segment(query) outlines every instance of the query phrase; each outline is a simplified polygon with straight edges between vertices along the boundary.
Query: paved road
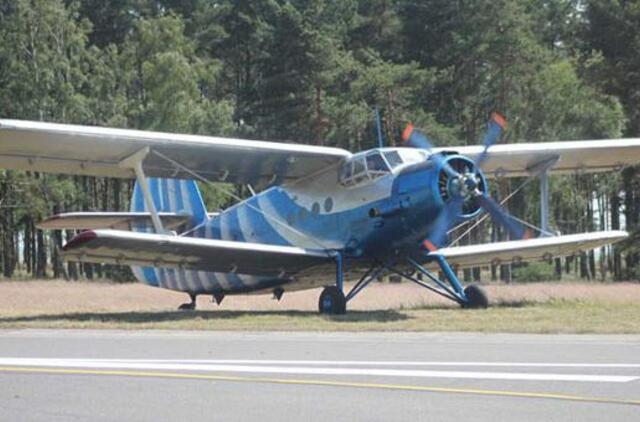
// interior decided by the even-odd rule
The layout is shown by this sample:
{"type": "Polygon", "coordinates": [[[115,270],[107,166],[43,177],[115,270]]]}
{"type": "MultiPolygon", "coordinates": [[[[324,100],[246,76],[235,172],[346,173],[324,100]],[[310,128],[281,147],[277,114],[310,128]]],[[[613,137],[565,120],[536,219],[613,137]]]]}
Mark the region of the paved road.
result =
{"type": "Polygon", "coordinates": [[[220,333],[137,331],[0,331],[0,420],[204,420],[250,420],[271,421],[294,420],[472,420],[477,421],[636,420],[640,418],[640,336],[550,336],[528,335],[342,333],[338,334],[298,333],[220,333]]]}

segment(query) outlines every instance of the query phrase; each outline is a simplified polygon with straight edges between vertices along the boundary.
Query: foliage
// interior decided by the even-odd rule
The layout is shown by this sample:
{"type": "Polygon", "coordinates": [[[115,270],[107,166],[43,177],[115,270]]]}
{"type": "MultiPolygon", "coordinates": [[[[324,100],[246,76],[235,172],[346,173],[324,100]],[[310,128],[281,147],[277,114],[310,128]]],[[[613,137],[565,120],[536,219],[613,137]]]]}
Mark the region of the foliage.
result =
{"type": "Polygon", "coordinates": [[[513,272],[512,276],[514,281],[523,282],[529,282],[550,281],[556,279],[555,269],[551,264],[544,262],[531,262],[529,263],[524,263],[513,269],[513,272]]]}
{"type": "MultiPolygon", "coordinates": [[[[374,108],[380,109],[386,143],[393,145],[409,119],[428,133],[440,145],[477,144],[490,112],[498,109],[509,116],[508,142],[639,136],[640,124],[637,103],[640,96],[640,4],[613,0],[481,0],[473,2],[386,0],[255,0],[119,0],[107,2],[92,0],[0,0],[0,113],[2,117],[299,142],[361,150],[376,146],[374,108]]],[[[35,222],[51,213],[78,210],[127,210],[132,184],[124,181],[0,171],[0,266],[7,277],[18,270],[42,277],[51,268],[54,276],[101,275],[101,266],[62,267],[56,250],[72,233],[48,235],[36,229],[35,222]]],[[[623,175],[604,178],[567,176],[551,180],[554,229],[569,232],[614,227],[640,228],[640,173],[628,169],[623,175]]],[[[640,249],[631,241],[623,252],[607,250],[600,256],[602,272],[612,271],[618,279],[638,273],[640,249]]],[[[528,186],[509,203],[512,213],[534,222],[538,217],[536,202],[523,200],[538,196],[537,186],[528,186]]],[[[233,186],[208,186],[203,193],[211,211],[233,202],[233,186]]],[[[593,255],[564,266],[586,277],[595,277],[596,263],[593,255]]],[[[472,236],[473,242],[502,239],[505,234],[482,227],[472,236]]],[[[522,181],[494,184],[497,194],[505,196],[522,181]]],[[[113,276],[115,269],[108,267],[105,274],[113,276]]],[[[542,270],[534,265],[525,271],[542,270]]]]}

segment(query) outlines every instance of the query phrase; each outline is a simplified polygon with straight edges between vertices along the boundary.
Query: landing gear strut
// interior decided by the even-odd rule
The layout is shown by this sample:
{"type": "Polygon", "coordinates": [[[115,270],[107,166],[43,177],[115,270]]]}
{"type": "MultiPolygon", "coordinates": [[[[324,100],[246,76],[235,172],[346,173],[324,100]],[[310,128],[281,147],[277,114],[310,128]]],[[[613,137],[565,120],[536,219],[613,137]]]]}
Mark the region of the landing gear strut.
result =
{"type": "Polygon", "coordinates": [[[343,271],[343,262],[342,257],[339,252],[336,252],[336,286],[329,286],[325,287],[320,296],[319,303],[319,312],[325,314],[342,314],[346,313],[346,304],[351,300],[373,281],[377,279],[387,268],[377,262],[372,264],[368,271],[360,278],[346,295],[344,294],[343,281],[344,274],[343,271]]]}
{"type": "Polygon", "coordinates": [[[336,262],[336,286],[326,286],[322,292],[319,299],[319,312],[323,314],[332,314],[334,315],[346,313],[346,304],[347,300],[343,291],[343,280],[344,276],[342,255],[339,251],[335,251],[334,257],[336,262]]]}
{"type": "Polygon", "coordinates": [[[478,285],[472,284],[464,288],[444,256],[437,254],[430,254],[426,257],[428,262],[436,262],[444,276],[442,280],[412,258],[408,258],[407,262],[412,268],[408,271],[402,271],[389,264],[378,262],[373,263],[371,267],[351,289],[345,297],[343,287],[343,277],[342,258],[339,252],[336,252],[336,286],[326,286],[320,296],[318,305],[320,313],[327,314],[346,314],[346,304],[358,294],[372,281],[378,278],[384,271],[388,271],[417,284],[433,292],[458,303],[461,307],[470,309],[487,308],[489,303],[486,293],[478,285]]]}
{"type": "Polygon", "coordinates": [[[191,302],[181,304],[178,309],[181,310],[195,310],[196,308],[196,299],[197,295],[193,294],[189,294],[189,295],[191,302]]]}
{"type": "Polygon", "coordinates": [[[422,265],[409,257],[408,262],[418,274],[425,276],[430,281],[423,281],[413,276],[413,273],[402,272],[389,266],[389,270],[433,292],[458,303],[464,308],[487,308],[489,303],[486,293],[478,286],[473,284],[464,288],[444,257],[444,256],[436,254],[429,254],[427,257],[427,262],[431,262],[435,261],[439,266],[446,279],[445,281],[441,280],[422,265]]]}

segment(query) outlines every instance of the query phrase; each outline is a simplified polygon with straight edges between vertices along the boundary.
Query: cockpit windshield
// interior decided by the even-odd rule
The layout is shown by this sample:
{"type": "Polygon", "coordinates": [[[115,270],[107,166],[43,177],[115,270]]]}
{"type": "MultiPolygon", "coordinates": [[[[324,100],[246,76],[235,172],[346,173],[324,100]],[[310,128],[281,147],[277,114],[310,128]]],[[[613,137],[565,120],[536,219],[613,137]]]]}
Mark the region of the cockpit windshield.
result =
{"type": "Polygon", "coordinates": [[[367,170],[371,174],[384,174],[389,172],[389,167],[385,161],[380,153],[376,152],[367,154],[366,159],[367,170]]]}
{"type": "Polygon", "coordinates": [[[403,161],[398,151],[387,151],[383,153],[386,160],[392,169],[398,166],[403,164],[403,161]]]}

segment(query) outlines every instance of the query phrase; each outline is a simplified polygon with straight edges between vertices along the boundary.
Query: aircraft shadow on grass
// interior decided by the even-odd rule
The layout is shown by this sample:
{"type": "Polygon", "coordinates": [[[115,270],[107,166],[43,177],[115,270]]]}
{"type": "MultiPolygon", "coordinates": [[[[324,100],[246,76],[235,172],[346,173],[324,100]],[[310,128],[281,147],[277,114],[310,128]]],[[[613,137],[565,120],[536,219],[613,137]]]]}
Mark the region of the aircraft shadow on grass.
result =
{"type": "MultiPolygon", "coordinates": [[[[202,320],[230,320],[248,317],[255,317],[258,324],[261,317],[287,317],[297,319],[304,319],[319,318],[319,313],[312,311],[189,311],[147,312],[141,312],[87,312],[31,315],[26,316],[0,317],[0,323],[50,322],[57,321],[84,322],[121,323],[140,324],[175,321],[202,320]]],[[[350,311],[347,315],[325,316],[321,317],[340,323],[376,322],[395,322],[410,319],[410,316],[395,310],[381,310],[379,311],[350,311]]]]}
{"type": "MultiPolygon", "coordinates": [[[[267,311],[213,310],[151,312],[147,311],[115,312],[87,312],[44,314],[4,317],[0,317],[0,324],[65,321],[74,322],[91,322],[140,324],[179,321],[198,320],[230,320],[248,317],[254,317],[258,319],[262,317],[287,317],[297,319],[323,318],[334,322],[347,324],[367,322],[388,323],[408,320],[414,318],[409,314],[402,310],[351,311],[344,315],[320,315],[314,311],[301,311],[293,310],[279,311],[275,310],[267,311]]],[[[513,300],[500,302],[492,305],[493,308],[518,308],[536,306],[535,302],[527,300],[513,300]]],[[[447,304],[431,304],[423,307],[412,308],[412,310],[433,311],[444,311],[458,308],[447,304]]],[[[471,308],[465,311],[473,311],[471,308]]]]}

